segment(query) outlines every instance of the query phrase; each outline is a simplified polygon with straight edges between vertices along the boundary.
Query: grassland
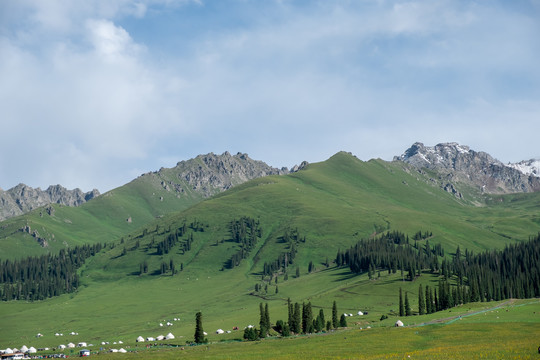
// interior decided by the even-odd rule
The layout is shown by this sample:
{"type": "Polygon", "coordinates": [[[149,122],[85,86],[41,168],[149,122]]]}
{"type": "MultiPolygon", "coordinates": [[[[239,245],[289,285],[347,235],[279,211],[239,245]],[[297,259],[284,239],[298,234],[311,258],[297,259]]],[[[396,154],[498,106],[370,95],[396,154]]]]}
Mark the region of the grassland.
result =
{"type": "MultiPolygon", "coordinates": [[[[468,316],[452,324],[412,327],[436,319],[481,310],[493,304],[472,304],[448,312],[402,319],[410,328],[393,330],[400,286],[408,293],[414,310],[419,285],[437,285],[438,276],[425,272],[414,282],[403,281],[401,274],[384,271],[372,281],[365,275],[354,275],[344,268],[323,265],[328,257],[332,261],[338,249],[344,250],[359,240],[387,230],[399,230],[411,235],[420,230],[433,232],[430,244],[442,244],[448,257],[458,246],[475,252],[502,247],[511,242],[523,241],[540,230],[540,219],[537,213],[540,194],[493,196],[483,199],[480,207],[476,194],[470,193],[464,202],[441,190],[421,174],[412,172],[403,165],[376,160],[364,162],[342,152],[328,160],[291,175],[260,178],[241,185],[181,212],[166,213],[158,196],[154,205],[148,206],[148,197],[141,199],[134,193],[121,195],[124,206],[119,202],[103,211],[96,201],[80,208],[78,215],[59,206],[50,222],[70,220],[75,228],[64,234],[80,241],[107,241],[110,246],[80,268],[81,286],[76,293],[32,303],[15,301],[0,304],[1,324],[16,324],[12,326],[0,326],[0,348],[18,346],[51,347],[70,342],[86,341],[96,344],[121,340],[134,349],[136,336],[155,336],[172,332],[176,337],[172,344],[182,345],[193,339],[195,312],[202,311],[209,342],[234,341],[242,336],[238,332],[216,336],[215,330],[258,325],[259,302],[269,302],[272,323],[287,318],[286,298],[296,302],[311,302],[315,309],[322,308],[329,317],[333,300],[337,301],[340,312],[356,314],[358,310],[368,311],[368,316],[349,318],[350,330],[319,336],[278,339],[248,344],[226,343],[186,349],[181,356],[218,356],[237,358],[276,356],[286,358],[334,357],[355,358],[362,354],[369,358],[402,358],[409,355],[419,358],[441,358],[456,353],[498,358],[495,347],[504,337],[517,356],[526,356],[533,341],[530,333],[539,326],[538,318],[522,316],[519,309],[538,311],[538,303],[511,308],[518,320],[506,322],[506,328],[487,315],[468,316]],[[261,272],[264,262],[273,260],[288,247],[280,238],[286,229],[297,229],[307,240],[299,244],[297,256],[286,281],[282,272],[270,283],[266,292],[254,292],[254,284],[261,284],[261,272]],[[249,216],[261,222],[262,234],[256,246],[237,268],[227,270],[226,263],[239,246],[230,240],[229,222],[242,216],[249,216]],[[177,246],[167,255],[156,255],[153,244],[167,236],[163,229],[174,229],[196,220],[204,224],[204,232],[195,232],[192,250],[184,253],[177,246]],[[171,260],[185,269],[175,275],[158,275],[159,264],[171,260]],[[139,265],[146,260],[150,272],[139,275],[139,265]],[[160,323],[179,318],[172,327],[159,327],[160,323]],[[74,331],[80,335],[54,338],[56,332],[67,334],[74,331]],[[307,264],[312,261],[317,271],[307,274],[307,264]],[[382,314],[389,315],[389,320],[379,321],[382,314]],[[157,220],[158,210],[166,214],[157,220]],[[298,265],[301,277],[294,275],[298,265]],[[129,214],[133,223],[124,221],[129,214]],[[38,332],[46,336],[34,338],[38,332]],[[91,229],[93,236],[85,237],[91,229]]],[[[179,356],[163,350],[151,356],[179,356]]],[[[35,223],[47,217],[33,214],[35,223]]]]}

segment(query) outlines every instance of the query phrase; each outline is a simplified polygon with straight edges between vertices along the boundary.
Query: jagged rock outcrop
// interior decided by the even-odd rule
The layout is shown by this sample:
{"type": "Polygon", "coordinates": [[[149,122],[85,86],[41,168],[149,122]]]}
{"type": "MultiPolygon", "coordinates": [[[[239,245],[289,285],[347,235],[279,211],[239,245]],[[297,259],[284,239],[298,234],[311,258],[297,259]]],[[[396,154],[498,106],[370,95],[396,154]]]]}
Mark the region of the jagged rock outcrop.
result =
{"type": "Polygon", "coordinates": [[[192,159],[178,162],[176,166],[172,168],[163,168],[158,171],[145,174],[142,176],[153,176],[161,185],[166,191],[176,192],[179,196],[183,195],[196,193],[206,198],[252,179],[272,175],[281,175],[300,170],[308,164],[305,162],[289,171],[286,167],[280,169],[272,167],[261,161],[251,159],[246,153],[238,153],[232,156],[229,152],[225,152],[219,156],[213,153],[198,156],[192,159]]]}
{"type": "Polygon", "coordinates": [[[70,206],[78,206],[95,197],[99,196],[100,192],[96,189],[85,193],[79,189],[69,190],[59,185],[51,185],[45,191],[38,188],[33,188],[24,184],[20,184],[6,191],[0,190],[0,221],[11,217],[20,215],[39,207],[54,203],[70,206]]]}
{"type": "Polygon", "coordinates": [[[508,163],[507,166],[514,168],[518,170],[527,175],[531,175],[536,177],[540,177],[540,159],[532,159],[528,160],[524,160],[517,163],[508,163]]]}
{"type": "Polygon", "coordinates": [[[525,174],[513,167],[508,166],[484,152],[477,152],[465,146],[454,143],[442,143],[432,147],[428,147],[421,143],[416,142],[400,156],[394,157],[394,161],[403,161],[419,169],[430,169],[438,172],[441,185],[445,190],[453,193],[458,197],[462,196],[455,188],[456,183],[465,183],[473,186],[484,192],[497,194],[540,191],[540,178],[525,174]]]}

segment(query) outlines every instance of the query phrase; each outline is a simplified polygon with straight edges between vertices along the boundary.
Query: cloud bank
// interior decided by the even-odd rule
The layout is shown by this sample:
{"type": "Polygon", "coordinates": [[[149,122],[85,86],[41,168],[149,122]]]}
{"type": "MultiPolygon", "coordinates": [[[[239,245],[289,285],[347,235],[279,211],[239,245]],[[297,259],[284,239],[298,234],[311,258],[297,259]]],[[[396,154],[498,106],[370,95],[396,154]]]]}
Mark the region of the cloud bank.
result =
{"type": "Polygon", "coordinates": [[[96,187],[103,191],[119,186],[138,175],[206,152],[241,151],[278,167],[324,160],[339,150],[351,151],[364,160],[375,157],[390,159],[418,140],[430,145],[453,140],[487,152],[503,161],[516,161],[540,155],[534,146],[540,127],[540,69],[536,64],[540,54],[539,6],[533,2],[520,4],[422,1],[311,2],[281,1],[261,3],[246,1],[92,1],[80,3],[59,0],[45,3],[38,1],[7,1],[0,4],[0,98],[2,137],[0,144],[0,186],[6,189],[20,182],[43,187],[57,183],[86,190],[96,187]]]}

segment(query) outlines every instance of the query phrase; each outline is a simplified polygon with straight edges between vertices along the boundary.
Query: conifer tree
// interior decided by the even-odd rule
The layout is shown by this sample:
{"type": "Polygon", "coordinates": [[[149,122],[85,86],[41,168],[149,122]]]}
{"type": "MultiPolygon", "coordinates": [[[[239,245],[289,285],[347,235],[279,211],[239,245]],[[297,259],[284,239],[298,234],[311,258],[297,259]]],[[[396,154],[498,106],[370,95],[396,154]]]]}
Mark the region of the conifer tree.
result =
{"type": "Polygon", "coordinates": [[[421,283],[419,286],[419,297],[418,301],[419,311],[419,315],[424,315],[426,310],[424,294],[421,283]]]}
{"type": "Polygon", "coordinates": [[[299,303],[295,303],[294,307],[293,320],[292,324],[291,325],[291,331],[297,334],[301,333],[302,327],[301,311],[299,303]]]}
{"type": "Polygon", "coordinates": [[[204,337],[204,333],[202,323],[202,313],[197,311],[196,316],[196,325],[194,337],[195,341],[195,343],[199,343],[198,344],[206,342],[206,340],[204,337]]]}
{"type": "Polygon", "coordinates": [[[403,300],[402,292],[402,288],[400,288],[399,291],[399,316],[405,316],[405,310],[403,300]]]}
{"type": "Polygon", "coordinates": [[[333,328],[337,328],[339,324],[338,321],[338,313],[337,308],[336,301],[333,302],[332,313],[332,326],[333,328]]]}
{"type": "Polygon", "coordinates": [[[408,293],[406,291],[405,293],[405,316],[411,316],[412,314],[412,313],[408,297],[408,293]]]}
{"type": "Polygon", "coordinates": [[[346,318],[344,314],[342,314],[340,318],[339,326],[342,327],[347,327],[347,323],[346,318]]]}

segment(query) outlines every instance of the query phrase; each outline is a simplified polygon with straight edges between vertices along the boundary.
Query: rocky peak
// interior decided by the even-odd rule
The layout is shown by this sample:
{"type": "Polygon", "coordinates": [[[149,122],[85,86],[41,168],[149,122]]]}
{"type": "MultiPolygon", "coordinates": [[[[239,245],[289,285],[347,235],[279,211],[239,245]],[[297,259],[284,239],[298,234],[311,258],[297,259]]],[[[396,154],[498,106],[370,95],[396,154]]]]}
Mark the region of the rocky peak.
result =
{"type": "Polygon", "coordinates": [[[0,190],[0,221],[15,216],[20,215],[39,207],[54,203],[70,206],[78,206],[95,197],[99,196],[100,192],[96,189],[86,193],[77,188],[73,190],[69,190],[60,185],[51,185],[45,191],[40,188],[33,188],[21,183],[6,191],[0,190]]]}
{"type": "Polygon", "coordinates": [[[540,179],[523,173],[515,168],[504,165],[503,163],[484,152],[476,152],[468,147],[454,142],[437,144],[432,148],[419,142],[415,143],[400,156],[394,157],[394,161],[403,161],[419,169],[425,168],[441,172],[441,178],[450,181],[442,186],[450,189],[448,185],[454,182],[463,182],[474,186],[485,192],[492,193],[507,193],[540,191],[540,179]]]}
{"type": "Polygon", "coordinates": [[[164,189],[168,191],[175,191],[179,197],[180,195],[196,193],[205,197],[209,197],[237,185],[252,179],[272,175],[283,175],[300,169],[304,164],[299,167],[297,166],[290,171],[285,167],[280,169],[272,167],[261,161],[251,159],[248,154],[239,152],[233,156],[227,151],[220,155],[210,153],[198,156],[192,159],[178,162],[174,168],[167,169],[163,168],[156,172],[145,174],[145,176],[152,176],[157,177],[164,189]]]}
{"type": "Polygon", "coordinates": [[[538,159],[534,159],[526,160],[516,163],[508,163],[507,166],[518,170],[527,175],[538,177],[540,177],[540,158],[538,159]]]}

